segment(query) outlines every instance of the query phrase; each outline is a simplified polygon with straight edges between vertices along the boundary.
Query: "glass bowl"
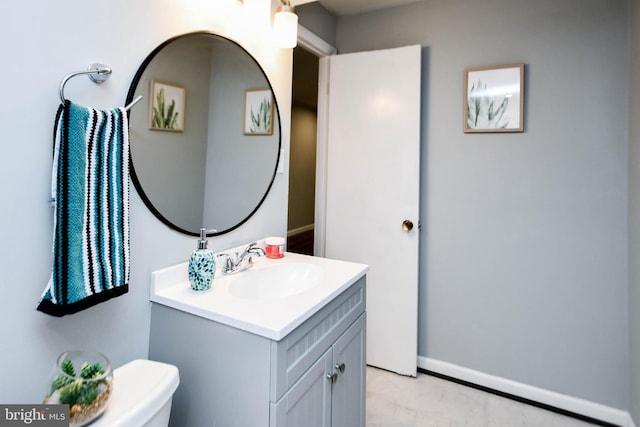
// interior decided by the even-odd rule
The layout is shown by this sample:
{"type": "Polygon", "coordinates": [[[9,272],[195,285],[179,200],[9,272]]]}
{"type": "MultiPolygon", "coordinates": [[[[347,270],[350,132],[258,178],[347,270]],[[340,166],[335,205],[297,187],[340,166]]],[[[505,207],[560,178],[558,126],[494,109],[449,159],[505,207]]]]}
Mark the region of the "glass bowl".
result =
{"type": "Polygon", "coordinates": [[[106,408],[111,396],[113,375],[110,362],[107,357],[100,353],[90,351],[76,350],[62,353],[58,358],[50,377],[47,394],[44,400],[44,404],[69,404],[69,417],[70,427],[78,427],[86,425],[94,420],[102,414],[106,408]]]}

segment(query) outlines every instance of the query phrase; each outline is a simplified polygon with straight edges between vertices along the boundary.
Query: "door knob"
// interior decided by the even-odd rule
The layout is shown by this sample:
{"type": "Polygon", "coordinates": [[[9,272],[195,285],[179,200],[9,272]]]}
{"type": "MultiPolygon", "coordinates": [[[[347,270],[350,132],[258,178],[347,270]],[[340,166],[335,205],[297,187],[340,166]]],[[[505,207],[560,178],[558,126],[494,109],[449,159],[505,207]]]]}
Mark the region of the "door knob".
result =
{"type": "Polygon", "coordinates": [[[345,371],[346,366],[345,363],[340,363],[342,364],[337,364],[335,365],[335,369],[339,371],[340,373],[344,373],[345,371]]]}
{"type": "Polygon", "coordinates": [[[336,373],[332,374],[327,374],[326,377],[332,384],[335,384],[337,382],[338,378],[338,374],[336,373]]]}
{"type": "Polygon", "coordinates": [[[412,230],[414,226],[413,222],[407,219],[403,221],[402,226],[403,231],[408,232],[412,230]]]}

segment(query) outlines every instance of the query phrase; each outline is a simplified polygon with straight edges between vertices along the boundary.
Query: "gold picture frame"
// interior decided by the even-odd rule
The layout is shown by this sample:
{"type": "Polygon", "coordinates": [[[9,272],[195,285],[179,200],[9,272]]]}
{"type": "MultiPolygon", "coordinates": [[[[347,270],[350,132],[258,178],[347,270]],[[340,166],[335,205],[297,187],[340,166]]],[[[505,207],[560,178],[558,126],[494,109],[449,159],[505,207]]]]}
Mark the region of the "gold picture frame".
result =
{"type": "Polygon", "coordinates": [[[463,128],[465,133],[524,132],[524,64],[518,63],[515,64],[468,68],[464,70],[463,113],[463,128]]]}
{"type": "Polygon", "coordinates": [[[185,88],[176,84],[154,80],[151,80],[150,95],[149,122],[149,129],[153,130],[177,132],[183,132],[185,128],[185,112],[186,92],[185,88]]]}
{"type": "Polygon", "coordinates": [[[244,110],[243,131],[244,135],[273,135],[274,102],[272,91],[267,87],[266,89],[256,89],[246,90],[244,100],[244,110]]]}

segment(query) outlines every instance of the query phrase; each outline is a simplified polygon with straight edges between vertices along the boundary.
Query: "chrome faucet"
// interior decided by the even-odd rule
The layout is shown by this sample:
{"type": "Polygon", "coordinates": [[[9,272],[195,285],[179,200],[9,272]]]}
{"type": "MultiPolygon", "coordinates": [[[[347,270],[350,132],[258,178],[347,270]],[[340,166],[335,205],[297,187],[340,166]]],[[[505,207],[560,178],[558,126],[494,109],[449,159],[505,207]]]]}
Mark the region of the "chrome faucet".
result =
{"type": "Polygon", "coordinates": [[[218,254],[217,257],[225,259],[221,270],[223,274],[231,274],[245,270],[253,266],[253,255],[260,256],[265,256],[265,252],[262,248],[258,247],[256,242],[251,242],[239,256],[236,251],[235,255],[224,253],[218,254]]]}

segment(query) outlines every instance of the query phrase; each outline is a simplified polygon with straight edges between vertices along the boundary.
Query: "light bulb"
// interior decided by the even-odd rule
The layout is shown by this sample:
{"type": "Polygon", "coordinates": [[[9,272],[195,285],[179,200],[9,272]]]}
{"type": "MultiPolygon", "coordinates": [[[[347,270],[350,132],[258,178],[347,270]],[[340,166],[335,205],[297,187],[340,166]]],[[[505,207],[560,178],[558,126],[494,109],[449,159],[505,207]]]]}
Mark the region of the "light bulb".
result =
{"type": "Polygon", "coordinates": [[[285,5],[280,8],[280,10],[275,14],[274,21],[274,35],[277,46],[283,48],[294,48],[297,44],[297,35],[298,17],[294,12],[293,7],[285,5]]]}

